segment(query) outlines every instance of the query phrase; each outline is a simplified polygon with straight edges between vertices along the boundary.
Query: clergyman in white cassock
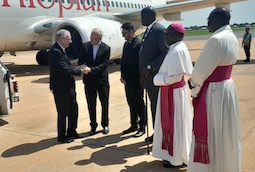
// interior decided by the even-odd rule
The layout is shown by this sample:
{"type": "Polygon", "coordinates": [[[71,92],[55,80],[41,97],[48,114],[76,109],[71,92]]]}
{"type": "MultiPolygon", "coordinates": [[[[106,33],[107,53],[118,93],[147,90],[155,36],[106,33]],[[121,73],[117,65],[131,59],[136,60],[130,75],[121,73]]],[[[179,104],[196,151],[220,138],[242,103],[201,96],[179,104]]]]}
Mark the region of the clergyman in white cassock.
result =
{"type": "MultiPolygon", "coordinates": [[[[184,42],[182,41],[185,30],[181,23],[173,23],[168,28],[166,34],[166,41],[170,48],[159,70],[158,74],[156,74],[153,81],[155,85],[160,86],[160,90],[158,96],[154,134],[152,153],[152,156],[158,158],[168,161],[171,167],[179,166],[184,163],[187,164],[189,160],[189,156],[192,134],[192,121],[193,117],[191,111],[188,92],[184,76],[187,75],[191,75],[193,68],[192,63],[188,49],[184,42]]],[[[165,163],[164,167],[168,167],[165,163]]]]}
{"type": "Polygon", "coordinates": [[[225,8],[217,8],[210,13],[208,20],[208,28],[213,34],[207,42],[195,64],[191,77],[189,81],[193,99],[194,111],[194,126],[190,159],[188,165],[188,172],[241,172],[241,157],[242,151],[241,132],[239,108],[238,99],[235,85],[233,80],[231,77],[232,65],[237,62],[239,48],[238,41],[231,28],[229,25],[230,14],[225,8]]]}

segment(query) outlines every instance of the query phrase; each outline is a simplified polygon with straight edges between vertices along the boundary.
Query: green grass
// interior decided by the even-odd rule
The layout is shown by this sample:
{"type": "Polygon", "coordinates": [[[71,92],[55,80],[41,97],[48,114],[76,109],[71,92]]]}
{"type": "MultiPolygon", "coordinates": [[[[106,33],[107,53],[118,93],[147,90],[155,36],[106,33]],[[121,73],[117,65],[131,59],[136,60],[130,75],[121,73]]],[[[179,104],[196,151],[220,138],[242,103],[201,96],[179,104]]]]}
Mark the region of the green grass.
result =
{"type": "MultiPolygon", "coordinates": [[[[212,34],[207,30],[190,30],[192,31],[187,31],[185,32],[185,36],[192,36],[203,35],[212,34]]],[[[245,28],[233,28],[233,31],[236,32],[242,31],[245,32],[245,28]]],[[[255,30],[255,27],[253,27],[249,30],[255,30]]]]}
{"type": "Polygon", "coordinates": [[[192,30],[190,31],[185,31],[185,35],[183,36],[192,36],[203,35],[207,35],[211,33],[207,30],[192,30]]]}
{"type": "MultiPolygon", "coordinates": [[[[195,30],[187,31],[185,32],[185,36],[191,36],[206,35],[211,34],[207,29],[205,30],[195,30]]],[[[236,32],[242,31],[245,32],[245,28],[233,28],[233,31],[236,32]]],[[[144,34],[142,34],[138,35],[139,38],[142,39],[143,35],[144,34]]],[[[251,30],[255,30],[255,27],[251,27],[250,31],[251,30]]]]}

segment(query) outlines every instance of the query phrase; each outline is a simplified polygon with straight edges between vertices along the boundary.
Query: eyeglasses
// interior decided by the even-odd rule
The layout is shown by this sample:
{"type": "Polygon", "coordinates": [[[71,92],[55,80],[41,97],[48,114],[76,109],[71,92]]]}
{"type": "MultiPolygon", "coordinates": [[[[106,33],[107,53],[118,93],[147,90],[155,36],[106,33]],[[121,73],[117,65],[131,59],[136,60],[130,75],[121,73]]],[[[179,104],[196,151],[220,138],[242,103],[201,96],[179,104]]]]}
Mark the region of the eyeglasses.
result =
{"type": "Polygon", "coordinates": [[[122,35],[125,36],[129,31],[125,32],[122,32],[122,35]]]}
{"type": "Polygon", "coordinates": [[[123,29],[122,31],[122,35],[124,36],[131,30],[124,31],[123,29]]]}
{"type": "Polygon", "coordinates": [[[98,37],[90,37],[91,40],[100,40],[100,38],[98,37]]]}
{"type": "Polygon", "coordinates": [[[61,38],[64,39],[71,41],[73,39],[69,38],[61,38]]]}

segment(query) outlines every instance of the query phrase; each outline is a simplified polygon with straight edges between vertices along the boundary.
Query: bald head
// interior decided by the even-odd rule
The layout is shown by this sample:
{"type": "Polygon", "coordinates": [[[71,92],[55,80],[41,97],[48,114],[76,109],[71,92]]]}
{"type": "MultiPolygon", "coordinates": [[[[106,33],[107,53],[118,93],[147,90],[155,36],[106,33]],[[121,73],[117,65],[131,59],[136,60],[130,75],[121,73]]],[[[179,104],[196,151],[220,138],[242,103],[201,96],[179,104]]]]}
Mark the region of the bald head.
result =
{"type": "Polygon", "coordinates": [[[90,40],[91,38],[91,44],[94,45],[98,45],[101,41],[103,35],[102,30],[98,28],[94,28],[91,33],[90,40]]]}
{"type": "Polygon", "coordinates": [[[227,25],[229,25],[229,23],[231,16],[229,11],[225,8],[217,8],[213,10],[210,14],[208,18],[208,28],[210,32],[214,32],[215,31],[221,27],[227,25]]]}

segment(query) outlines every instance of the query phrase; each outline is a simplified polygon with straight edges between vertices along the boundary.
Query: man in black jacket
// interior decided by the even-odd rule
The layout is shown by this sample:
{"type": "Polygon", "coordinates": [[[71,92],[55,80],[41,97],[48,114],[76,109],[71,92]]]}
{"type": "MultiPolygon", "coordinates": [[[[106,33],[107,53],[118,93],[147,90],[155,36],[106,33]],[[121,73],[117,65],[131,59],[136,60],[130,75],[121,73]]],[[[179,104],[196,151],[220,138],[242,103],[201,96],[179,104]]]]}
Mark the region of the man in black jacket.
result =
{"type": "MultiPolygon", "coordinates": [[[[141,76],[141,83],[142,87],[146,89],[148,93],[151,104],[151,110],[153,126],[154,126],[156,110],[157,100],[159,89],[159,87],[154,85],[153,83],[153,79],[154,77],[157,73],[167,53],[169,48],[166,44],[164,34],[165,36],[165,27],[156,21],[156,14],[155,10],[151,7],[147,7],[142,10],[141,15],[141,21],[142,25],[147,27],[146,31],[144,34],[141,45],[139,59],[139,68],[141,76]]],[[[153,134],[150,138],[149,136],[149,142],[153,142],[153,134]]]]}
{"type": "Polygon", "coordinates": [[[78,105],[76,99],[75,85],[75,81],[73,75],[81,75],[83,69],[72,67],[65,52],[65,49],[70,46],[68,45],[72,42],[70,32],[66,30],[62,29],[57,32],[56,37],[57,42],[53,45],[49,51],[50,80],[50,88],[53,92],[55,102],[58,114],[58,121],[57,125],[58,133],[58,141],[64,143],[68,143],[72,142],[76,138],[82,138],[83,136],[76,133],[78,114],[78,105]],[[66,118],[68,118],[68,128],[66,132],[66,118]]]}
{"type": "Polygon", "coordinates": [[[98,125],[96,119],[96,105],[97,93],[101,103],[102,109],[102,113],[101,124],[103,128],[102,134],[107,134],[109,131],[108,125],[109,125],[108,111],[109,109],[109,88],[108,73],[107,68],[109,63],[110,53],[110,47],[101,41],[102,37],[102,31],[98,28],[93,29],[90,37],[91,41],[83,44],[80,51],[79,59],[78,64],[81,65],[87,65],[84,69],[85,74],[83,78],[83,82],[85,85],[85,91],[88,107],[90,117],[91,125],[90,135],[94,135],[96,133],[96,129],[98,125]]]}
{"type": "Polygon", "coordinates": [[[134,137],[138,137],[142,136],[145,132],[145,127],[146,123],[145,118],[145,107],[143,99],[143,89],[140,85],[139,80],[140,77],[139,72],[139,53],[141,41],[134,33],[134,26],[130,23],[124,23],[122,26],[122,32],[123,36],[126,40],[125,44],[124,45],[121,63],[121,77],[120,81],[124,84],[125,84],[125,91],[128,104],[130,108],[131,127],[126,130],[123,131],[123,135],[131,132],[138,131],[134,136],[134,137]],[[138,122],[139,124],[139,129],[138,128],[138,122]]]}

